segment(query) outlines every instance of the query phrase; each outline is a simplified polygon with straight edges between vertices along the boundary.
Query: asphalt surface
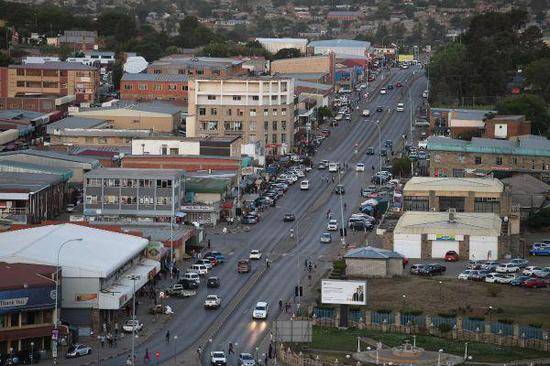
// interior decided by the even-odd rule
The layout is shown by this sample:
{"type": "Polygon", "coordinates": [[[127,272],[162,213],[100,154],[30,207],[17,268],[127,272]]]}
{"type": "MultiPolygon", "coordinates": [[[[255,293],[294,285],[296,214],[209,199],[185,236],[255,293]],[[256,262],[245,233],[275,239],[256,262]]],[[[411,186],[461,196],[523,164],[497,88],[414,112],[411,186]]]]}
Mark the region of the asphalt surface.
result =
{"type": "MultiPolygon", "coordinates": [[[[294,287],[304,274],[304,260],[309,259],[322,266],[319,260],[328,246],[319,242],[319,235],[326,230],[326,213],[329,208],[340,221],[340,198],[332,193],[333,185],[322,182],[321,177],[331,175],[328,171],[315,169],[307,175],[310,182],[310,191],[300,191],[298,184],[293,185],[277,203],[277,207],[267,209],[258,224],[251,227],[251,231],[222,235],[211,235],[212,249],[222,251],[226,257],[226,263],[213,269],[211,274],[221,277],[221,288],[208,290],[203,282],[196,296],[185,299],[169,299],[167,303],[184,302],[184,307],[174,314],[167,327],[136,347],[136,359],[142,361],[146,347],[150,353],[160,352],[159,364],[172,360],[175,354],[180,356],[206,334],[212,324],[225,320],[204,350],[203,363],[207,364],[209,350],[223,350],[227,352],[229,341],[236,345],[234,351],[255,353],[255,348],[269,332],[269,321],[256,321],[252,321],[252,311],[257,301],[267,301],[270,305],[269,320],[274,319],[277,315],[279,299],[287,299],[293,295],[294,287]],[[238,298],[236,307],[226,319],[222,315],[230,304],[247,284],[250,278],[265,267],[265,260],[252,262],[252,274],[238,274],[236,270],[237,261],[248,256],[250,249],[259,249],[275,261],[260,279],[242,298],[238,298]],[[218,294],[222,299],[222,307],[216,310],[204,310],[203,304],[206,294],[218,294]],[[285,212],[294,212],[298,220],[293,223],[283,223],[282,217],[285,212]],[[289,229],[295,228],[298,243],[294,246],[282,245],[289,242],[289,229]],[[168,345],[165,340],[166,329],[170,331],[172,339],[168,345]]],[[[366,156],[363,151],[369,146],[374,146],[378,154],[378,132],[374,121],[381,120],[381,140],[393,139],[394,147],[398,146],[402,135],[410,133],[410,117],[409,108],[414,108],[409,101],[407,91],[402,97],[400,88],[396,88],[383,95],[372,95],[370,101],[353,113],[351,122],[341,122],[338,127],[333,128],[331,136],[324,141],[314,159],[315,163],[323,159],[349,163],[350,168],[341,178],[347,192],[342,198],[348,207],[344,220],[350,215],[361,200],[360,188],[370,184],[371,165],[378,167],[378,155],[366,156]],[[363,162],[366,166],[366,172],[355,173],[355,161],[363,162]],[[360,114],[363,108],[370,108],[371,116],[366,123],[360,114]],[[404,112],[396,112],[395,107],[403,98],[406,108],[404,112]],[[385,106],[384,113],[374,113],[377,105],[385,106]],[[355,143],[359,143],[359,153],[354,155],[355,143]]],[[[386,84],[413,79],[413,70],[418,76],[424,72],[418,67],[405,70],[393,69],[390,77],[387,73],[382,82],[386,84]]],[[[419,104],[426,80],[422,77],[410,86],[412,99],[419,104]]],[[[123,365],[128,355],[122,355],[101,363],[105,365],[123,365]]],[[[339,236],[333,233],[333,245],[338,245],[339,236]]],[[[229,365],[237,365],[236,358],[229,358],[229,365]]]]}

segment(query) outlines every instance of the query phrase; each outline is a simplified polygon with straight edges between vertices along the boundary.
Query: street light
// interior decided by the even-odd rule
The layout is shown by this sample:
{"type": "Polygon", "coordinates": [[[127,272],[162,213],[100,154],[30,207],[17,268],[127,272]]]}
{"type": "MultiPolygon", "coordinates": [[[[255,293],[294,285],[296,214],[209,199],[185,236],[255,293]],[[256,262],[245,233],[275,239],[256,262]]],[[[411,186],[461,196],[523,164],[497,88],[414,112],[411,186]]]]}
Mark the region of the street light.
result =
{"type": "Polygon", "coordinates": [[[59,281],[60,259],[60,253],[64,246],[72,242],[82,241],[82,238],[76,238],[72,239],[69,239],[61,243],[57,251],[56,263],[56,267],[55,292],[55,308],[54,313],[55,311],[54,322],[54,329],[56,338],[54,341],[52,338],[52,350],[53,362],[55,366],[57,363],[57,346],[58,336],[59,312],[58,304],[59,298],[58,294],[59,290],[59,281]]]}
{"type": "Polygon", "coordinates": [[[140,280],[141,276],[139,275],[130,275],[128,278],[133,281],[133,297],[132,318],[132,330],[131,351],[131,365],[134,366],[135,364],[135,343],[136,317],[136,311],[135,307],[136,303],[135,299],[136,291],[135,287],[137,282],[135,281],[140,280]]]}
{"type": "Polygon", "coordinates": [[[438,353],[438,357],[437,366],[441,366],[441,356],[443,352],[443,349],[439,349],[438,353]]]}
{"type": "Polygon", "coordinates": [[[255,356],[256,360],[258,360],[258,356],[259,348],[257,345],[255,348],[255,356]]]}
{"type": "MultiPolygon", "coordinates": [[[[382,149],[381,138],[381,133],[380,120],[378,120],[377,119],[376,124],[378,130],[379,150],[379,171],[381,171],[382,163],[382,157],[381,153],[382,149]]],[[[381,186],[381,179],[379,182],[381,186]]]]}
{"type": "MultiPolygon", "coordinates": [[[[345,248],[346,245],[346,238],[345,240],[346,234],[346,229],[344,221],[343,204],[343,200],[342,198],[343,194],[342,191],[340,195],[339,193],[340,202],[341,214],[341,229],[342,239],[342,243],[345,248]]],[[[341,173],[339,168],[338,171],[338,184],[341,185],[341,173]]]]}
{"type": "Polygon", "coordinates": [[[177,348],[176,346],[178,338],[178,335],[174,335],[174,365],[176,366],[177,364],[177,348]]]}
{"type": "Polygon", "coordinates": [[[465,362],[468,358],[468,342],[465,342],[464,358],[464,360],[465,362]]]}
{"type": "MultiPolygon", "coordinates": [[[[97,358],[97,362],[98,366],[100,365],[100,351],[101,347],[98,347],[97,358]]],[[[98,342],[101,342],[101,335],[99,335],[97,336],[98,342]]]]}
{"type": "Polygon", "coordinates": [[[31,364],[33,363],[34,353],[34,342],[31,341],[30,344],[31,348],[30,363],[31,364]]]}

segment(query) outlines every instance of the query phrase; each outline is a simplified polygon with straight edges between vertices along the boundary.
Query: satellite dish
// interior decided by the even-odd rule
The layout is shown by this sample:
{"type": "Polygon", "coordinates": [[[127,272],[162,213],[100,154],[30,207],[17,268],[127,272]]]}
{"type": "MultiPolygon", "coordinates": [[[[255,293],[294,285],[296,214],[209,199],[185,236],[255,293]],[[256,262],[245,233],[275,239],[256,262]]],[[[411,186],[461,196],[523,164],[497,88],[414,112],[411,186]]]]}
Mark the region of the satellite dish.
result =
{"type": "Polygon", "coordinates": [[[123,70],[128,73],[139,73],[143,71],[147,68],[148,64],[148,63],[143,57],[139,56],[131,56],[133,57],[129,57],[123,67],[123,70]]]}

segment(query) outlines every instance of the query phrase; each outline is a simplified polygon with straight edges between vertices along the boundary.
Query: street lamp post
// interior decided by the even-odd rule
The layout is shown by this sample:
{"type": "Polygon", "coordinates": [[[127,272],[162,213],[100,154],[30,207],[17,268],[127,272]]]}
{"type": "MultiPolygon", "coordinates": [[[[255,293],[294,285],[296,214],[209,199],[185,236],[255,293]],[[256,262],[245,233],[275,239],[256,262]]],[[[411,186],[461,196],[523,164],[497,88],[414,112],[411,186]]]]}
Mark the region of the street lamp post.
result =
{"type": "MultiPolygon", "coordinates": [[[[100,351],[101,347],[98,347],[97,356],[97,365],[99,366],[100,364],[100,351]]],[[[101,341],[101,335],[98,335],[97,337],[99,344],[101,341]]]]}
{"type": "Polygon", "coordinates": [[[30,343],[31,347],[30,363],[31,364],[33,364],[34,352],[34,342],[31,341],[30,343]]]}
{"type": "Polygon", "coordinates": [[[141,276],[139,275],[132,275],[128,278],[133,281],[133,295],[132,300],[133,298],[132,317],[132,329],[131,350],[131,366],[135,366],[135,341],[136,319],[136,311],[135,307],[136,303],[135,297],[136,293],[136,280],[140,280],[141,276]]]}
{"type": "Polygon", "coordinates": [[[465,362],[468,358],[468,342],[465,342],[464,358],[465,362]]]}
{"type": "Polygon", "coordinates": [[[176,366],[177,364],[177,349],[176,344],[177,346],[178,335],[174,335],[174,365],[176,366]]]}
{"type": "Polygon", "coordinates": [[[437,366],[441,366],[441,356],[443,352],[443,349],[439,349],[438,352],[438,357],[437,366]]]}
{"type": "Polygon", "coordinates": [[[57,363],[57,349],[58,335],[59,313],[59,308],[58,304],[59,300],[59,281],[60,259],[60,253],[64,246],[72,242],[81,241],[84,239],[80,238],[76,238],[74,239],[70,239],[62,242],[57,251],[56,264],[55,292],[54,325],[54,329],[56,338],[54,341],[52,338],[52,350],[53,362],[55,366],[57,363]]]}
{"type": "MultiPolygon", "coordinates": [[[[340,200],[341,218],[341,227],[342,241],[342,245],[346,247],[346,229],[344,221],[343,205],[343,201],[342,196],[343,196],[342,192],[339,196],[340,200]]],[[[339,169],[338,170],[338,183],[340,186],[341,182],[341,173],[339,169]]]]}
{"type": "MultiPolygon", "coordinates": [[[[379,171],[381,171],[382,163],[382,157],[381,153],[382,149],[381,138],[381,133],[380,120],[378,120],[377,119],[376,124],[378,131],[379,149],[379,171]]],[[[380,182],[381,184],[381,181],[380,182]]]]}

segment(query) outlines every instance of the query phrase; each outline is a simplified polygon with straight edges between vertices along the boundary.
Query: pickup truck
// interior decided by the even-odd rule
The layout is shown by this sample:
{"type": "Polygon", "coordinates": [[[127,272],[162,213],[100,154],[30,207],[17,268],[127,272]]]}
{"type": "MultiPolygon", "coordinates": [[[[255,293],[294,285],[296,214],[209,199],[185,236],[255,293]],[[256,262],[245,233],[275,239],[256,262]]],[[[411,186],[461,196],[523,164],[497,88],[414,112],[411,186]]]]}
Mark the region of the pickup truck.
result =
{"type": "Polygon", "coordinates": [[[164,291],[170,296],[179,297],[188,297],[196,295],[196,290],[191,290],[185,289],[183,285],[179,283],[175,283],[177,284],[174,284],[169,288],[164,291]]]}

